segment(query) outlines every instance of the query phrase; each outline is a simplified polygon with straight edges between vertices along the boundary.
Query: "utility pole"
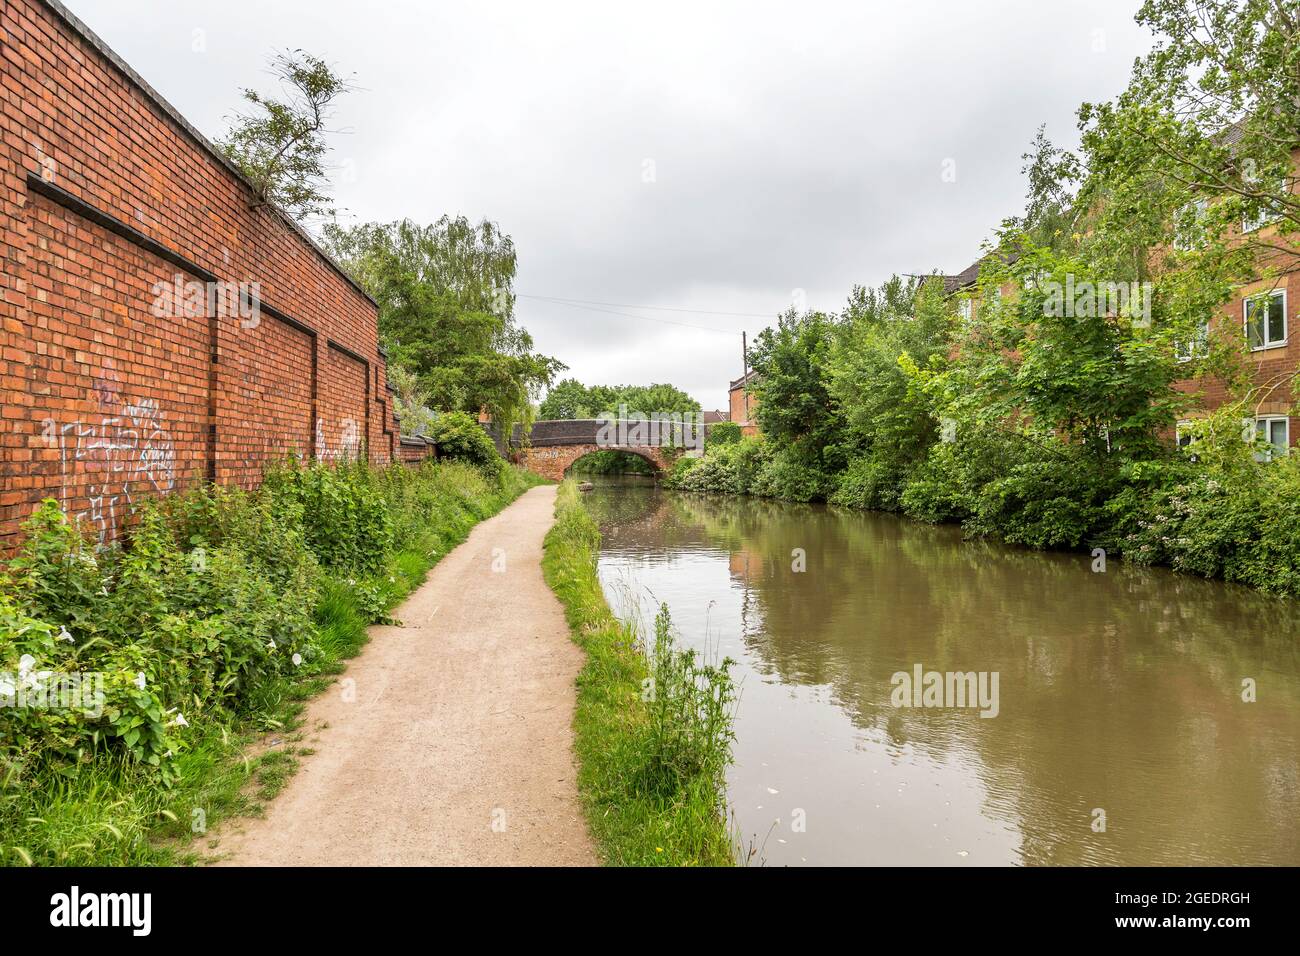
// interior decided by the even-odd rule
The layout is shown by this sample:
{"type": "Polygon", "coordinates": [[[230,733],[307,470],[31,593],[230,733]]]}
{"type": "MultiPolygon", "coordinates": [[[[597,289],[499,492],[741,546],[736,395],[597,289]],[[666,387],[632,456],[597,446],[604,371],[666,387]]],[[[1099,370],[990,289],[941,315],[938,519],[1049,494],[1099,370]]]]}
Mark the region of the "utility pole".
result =
{"type": "Polygon", "coordinates": [[[742,329],[742,392],[744,400],[744,416],[746,426],[749,422],[749,398],[747,386],[748,371],[747,358],[747,333],[742,329]]]}

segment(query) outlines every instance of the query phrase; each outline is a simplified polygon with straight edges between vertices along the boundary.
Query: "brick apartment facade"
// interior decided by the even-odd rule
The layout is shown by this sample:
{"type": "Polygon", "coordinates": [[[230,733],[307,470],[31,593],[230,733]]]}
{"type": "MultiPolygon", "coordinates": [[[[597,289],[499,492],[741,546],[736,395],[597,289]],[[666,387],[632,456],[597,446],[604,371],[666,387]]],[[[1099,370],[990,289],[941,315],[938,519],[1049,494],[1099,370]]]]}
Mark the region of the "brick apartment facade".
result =
{"type": "Polygon", "coordinates": [[[756,415],[758,400],[749,390],[754,374],[750,372],[740,378],[729,383],[729,420],[739,425],[743,435],[758,435],[756,415]]]}
{"type": "Polygon", "coordinates": [[[54,0],[0,0],[0,174],[3,178],[3,226],[0,230],[0,388],[4,396],[0,438],[0,548],[13,544],[21,522],[42,498],[53,497],[103,539],[113,536],[132,501],[205,479],[252,486],[268,460],[290,451],[327,460],[366,452],[375,464],[398,459],[398,431],[378,340],[376,305],[297,226],[269,207],[254,208],[252,191],[234,167],[74,16],[54,0]],[[184,289],[255,289],[260,309],[231,296],[223,309],[188,299],[184,289]]]}
{"type": "MultiPolygon", "coordinates": [[[[1300,419],[1294,415],[1293,379],[1300,365],[1300,270],[1296,265],[1300,255],[1285,257],[1280,254],[1260,260],[1261,272],[1277,273],[1274,277],[1256,280],[1239,286],[1231,299],[1211,322],[1212,333],[1238,335],[1248,343],[1247,360],[1253,368],[1252,412],[1259,432],[1281,447],[1294,447],[1300,439],[1300,419]],[[1247,309],[1251,308],[1257,335],[1248,332],[1247,309]]],[[[980,271],[980,261],[955,275],[945,276],[945,292],[957,298],[962,317],[968,321],[979,308],[977,287],[980,271]]],[[[1188,415],[1204,414],[1243,396],[1229,394],[1224,382],[1213,380],[1177,382],[1178,389],[1199,394],[1203,408],[1188,415]]],[[[1259,227],[1259,236],[1269,238],[1276,227],[1267,224],[1259,227]]],[[[1015,294],[1011,284],[1003,287],[1002,294],[1015,294]]],[[[1297,164],[1300,168],[1300,151],[1296,151],[1297,164]]]]}

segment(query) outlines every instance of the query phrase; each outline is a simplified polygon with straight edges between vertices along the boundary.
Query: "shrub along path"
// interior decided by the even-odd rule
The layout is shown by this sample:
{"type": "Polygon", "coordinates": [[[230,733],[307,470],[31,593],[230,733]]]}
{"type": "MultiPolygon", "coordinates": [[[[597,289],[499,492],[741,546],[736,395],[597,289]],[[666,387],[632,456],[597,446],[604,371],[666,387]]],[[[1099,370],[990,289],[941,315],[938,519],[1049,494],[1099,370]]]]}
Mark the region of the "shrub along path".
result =
{"type": "Polygon", "coordinates": [[[583,664],[583,652],[571,641],[563,610],[543,579],[540,564],[543,538],[552,523],[556,487],[539,485],[473,530],[468,539],[434,566],[426,582],[392,613],[405,627],[375,626],[369,643],[332,688],[309,705],[302,724],[316,749],[261,818],[228,824],[215,850],[224,865],[539,865],[594,864],[598,861],[580,811],[572,746],[575,678],[583,664]]]}

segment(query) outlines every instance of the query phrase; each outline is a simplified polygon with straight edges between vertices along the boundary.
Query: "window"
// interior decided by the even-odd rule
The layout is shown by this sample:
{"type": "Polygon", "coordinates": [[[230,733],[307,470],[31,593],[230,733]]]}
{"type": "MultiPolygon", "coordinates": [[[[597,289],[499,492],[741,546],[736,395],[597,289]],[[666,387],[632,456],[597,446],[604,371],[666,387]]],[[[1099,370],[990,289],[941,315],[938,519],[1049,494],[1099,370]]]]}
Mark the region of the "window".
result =
{"type": "Polygon", "coordinates": [[[1186,449],[1196,441],[1191,429],[1192,424],[1190,420],[1180,420],[1176,426],[1176,439],[1177,447],[1181,449],[1186,449]]]}
{"type": "Polygon", "coordinates": [[[1180,361],[1190,361],[1198,357],[1205,355],[1208,349],[1209,333],[1208,319],[1202,318],[1197,321],[1193,330],[1188,338],[1181,338],[1176,341],[1177,357],[1180,361]]]}
{"type": "Polygon", "coordinates": [[[1243,304],[1246,335],[1249,348],[1253,350],[1264,349],[1284,345],[1287,339],[1286,290],[1274,290],[1267,293],[1247,298],[1243,304]]]}
{"type": "MultiPolygon", "coordinates": [[[[1264,201],[1256,213],[1245,215],[1243,222],[1243,232],[1248,233],[1257,230],[1282,217],[1284,210],[1264,201]]],[[[1284,176],[1277,184],[1278,193],[1288,192],[1287,181],[1284,176]]]]}
{"type": "Polygon", "coordinates": [[[1181,251],[1189,251],[1200,246],[1203,240],[1203,222],[1208,209],[1208,200],[1200,199],[1184,205],[1175,216],[1174,247],[1181,251]]]}
{"type": "Polygon", "coordinates": [[[968,297],[964,297],[959,300],[958,307],[959,315],[963,323],[971,323],[973,312],[973,301],[968,297]]]}
{"type": "Polygon", "coordinates": [[[1256,438],[1266,442],[1271,447],[1256,454],[1256,459],[1260,461],[1268,461],[1275,457],[1288,454],[1289,450],[1289,418],[1280,416],[1263,416],[1255,419],[1256,438]]]}

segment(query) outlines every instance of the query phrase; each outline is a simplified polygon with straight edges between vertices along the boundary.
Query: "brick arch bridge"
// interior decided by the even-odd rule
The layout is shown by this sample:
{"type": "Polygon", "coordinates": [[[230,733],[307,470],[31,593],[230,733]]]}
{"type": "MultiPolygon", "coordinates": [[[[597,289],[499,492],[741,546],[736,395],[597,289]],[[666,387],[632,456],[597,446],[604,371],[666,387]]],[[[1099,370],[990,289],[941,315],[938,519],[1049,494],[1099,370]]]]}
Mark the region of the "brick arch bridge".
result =
{"type": "Polygon", "coordinates": [[[516,450],[512,457],[522,466],[543,477],[553,480],[561,480],[569,467],[581,457],[596,451],[619,451],[634,454],[648,462],[657,473],[666,472],[671,463],[661,447],[648,445],[631,445],[597,444],[597,434],[606,423],[601,420],[548,420],[535,422],[529,434],[528,446],[520,448],[520,431],[516,429],[513,444],[516,450]]]}

